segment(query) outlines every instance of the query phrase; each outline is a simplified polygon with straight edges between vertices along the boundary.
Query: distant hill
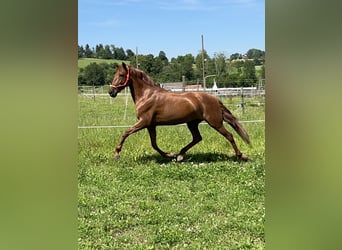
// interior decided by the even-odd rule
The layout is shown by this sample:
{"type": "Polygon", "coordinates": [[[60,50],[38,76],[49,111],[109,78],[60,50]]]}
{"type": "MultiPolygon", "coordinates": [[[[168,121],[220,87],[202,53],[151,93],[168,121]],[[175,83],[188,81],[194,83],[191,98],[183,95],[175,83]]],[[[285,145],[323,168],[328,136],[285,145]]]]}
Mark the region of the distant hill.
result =
{"type": "Polygon", "coordinates": [[[99,63],[97,64],[104,63],[108,63],[106,64],[115,63],[120,63],[125,62],[126,64],[130,64],[130,62],[128,61],[113,59],[107,59],[89,58],[81,58],[79,59],[78,60],[78,68],[83,68],[90,64],[91,63],[99,63]]]}

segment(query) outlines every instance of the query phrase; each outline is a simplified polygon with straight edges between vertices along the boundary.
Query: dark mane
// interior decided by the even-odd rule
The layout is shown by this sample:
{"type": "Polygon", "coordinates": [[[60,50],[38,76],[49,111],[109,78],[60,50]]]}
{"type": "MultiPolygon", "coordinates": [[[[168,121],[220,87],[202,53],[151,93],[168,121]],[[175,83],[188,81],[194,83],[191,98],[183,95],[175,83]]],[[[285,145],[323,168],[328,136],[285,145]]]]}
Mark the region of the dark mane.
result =
{"type": "Polygon", "coordinates": [[[157,83],[153,82],[155,81],[143,71],[132,67],[131,70],[131,74],[134,75],[139,78],[143,80],[145,84],[152,86],[159,87],[160,87],[157,83]]]}

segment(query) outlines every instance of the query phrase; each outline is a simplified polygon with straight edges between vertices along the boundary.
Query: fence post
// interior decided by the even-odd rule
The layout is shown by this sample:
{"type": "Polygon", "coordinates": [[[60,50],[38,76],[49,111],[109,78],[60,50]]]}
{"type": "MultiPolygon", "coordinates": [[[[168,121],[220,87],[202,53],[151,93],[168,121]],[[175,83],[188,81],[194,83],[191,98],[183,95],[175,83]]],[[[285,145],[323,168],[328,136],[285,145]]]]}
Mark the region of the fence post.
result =
{"type": "Polygon", "coordinates": [[[126,87],[125,89],[125,107],[123,120],[126,120],[127,111],[128,103],[128,91],[126,87]]]}
{"type": "Polygon", "coordinates": [[[185,92],[185,85],[186,87],[185,77],[186,76],[182,75],[182,91],[185,92]]]}
{"type": "Polygon", "coordinates": [[[245,113],[245,109],[244,104],[245,106],[244,100],[243,87],[241,87],[241,101],[242,113],[244,114],[245,113]]]}
{"type": "Polygon", "coordinates": [[[95,87],[93,82],[93,89],[92,87],[93,93],[93,98],[95,102],[95,87]]]}

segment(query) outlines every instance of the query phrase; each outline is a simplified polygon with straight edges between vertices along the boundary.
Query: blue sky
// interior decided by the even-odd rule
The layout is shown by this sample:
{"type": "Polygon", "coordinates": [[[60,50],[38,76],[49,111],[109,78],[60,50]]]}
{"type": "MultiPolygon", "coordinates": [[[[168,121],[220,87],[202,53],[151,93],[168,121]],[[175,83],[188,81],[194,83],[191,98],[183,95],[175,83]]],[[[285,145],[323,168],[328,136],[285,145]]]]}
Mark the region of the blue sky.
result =
{"type": "Polygon", "coordinates": [[[160,51],[164,51],[169,59],[190,53],[195,56],[201,51],[201,34],[204,38],[204,46],[209,56],[213,57],[215,53],[225,53],[226,57],[234,53],[245,53],[252,48],[265,50],[265,0],[259,0],[156,0],[78,0],[78,44],[84,46],[88,43],[92,48],[98,44],[109,45],[113,44],[117,47],[121,47],[125,49],[131,49],[134,53],[137,46],[139,54],[158,56],[160,51]]]}

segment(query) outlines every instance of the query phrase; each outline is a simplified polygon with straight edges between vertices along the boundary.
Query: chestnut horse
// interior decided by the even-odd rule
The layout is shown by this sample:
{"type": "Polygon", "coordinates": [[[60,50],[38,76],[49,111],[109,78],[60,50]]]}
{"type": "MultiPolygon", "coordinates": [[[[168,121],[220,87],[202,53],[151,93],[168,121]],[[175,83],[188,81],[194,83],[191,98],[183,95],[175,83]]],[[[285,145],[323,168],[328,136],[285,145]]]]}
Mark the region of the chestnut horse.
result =
{"type": "Polygon", "coordinates": [[[225,121],[232,126],[232,127],[247,144],[250,144],[250,140],[246,131],[234,116],[223,104],[219,99],[209,94],[202,92],[192,92],[174,93],[166,90],[158,86],[154,82],[146,73],[142,71],[122,63],[122,65],[117,65],[118,69],[114,76],[112,83],[109,90],[109,95],[114,98],[124,87],[129,87],[134,102],[136,107],[136,113],[138,120],[135,124],[124,132],[119,143],[116,148],[114,154],[114,158],[118,159],[125,139],[130,135],[147,127],[149,133],[152,146],[156,151],[164,157],[174,158],[178,161],[182,161],[186,152],[196,144],[202,140],[198,127],[199,123],[204,120],[213,128],[225,137],[231,144],[235,151],[236,156],[240,159],[247,160],[248,158],[245,154],[241,153],[237,146],[231,133],[226,130],[222,122],[225,121]],[[177,124],[186,123],[193,137],[192,141],[182,149],[176,157],[173,153],[166,153],[159,148],[156,142],[156,126],[161,125],[176,125],[177,124]]]}

